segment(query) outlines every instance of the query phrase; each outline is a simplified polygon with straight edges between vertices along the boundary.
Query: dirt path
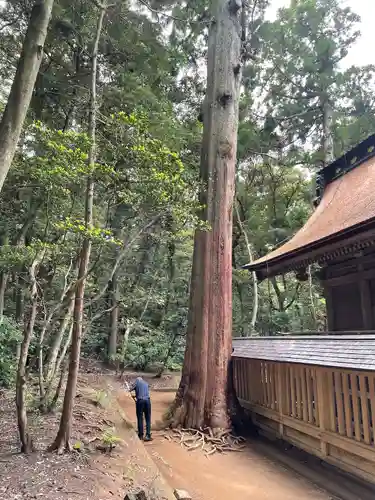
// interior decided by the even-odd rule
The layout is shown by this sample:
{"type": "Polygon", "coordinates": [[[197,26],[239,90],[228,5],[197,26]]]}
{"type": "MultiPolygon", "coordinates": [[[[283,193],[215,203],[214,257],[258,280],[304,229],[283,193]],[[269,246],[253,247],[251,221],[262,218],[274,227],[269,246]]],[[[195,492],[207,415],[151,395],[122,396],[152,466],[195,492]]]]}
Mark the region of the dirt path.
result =
{"type": "MultiPolygon", "coordinates": [[[[181,447],[177,443],[166,441],[156,431],[153,435],[155,441],[146,444],[147,449],[159,467],[164,476],[173,488],[186,489],[192,496],[194,500],[226,500],[230,498],[241,498],[249,500],[330,500],[330,496],[279,464],[268,459],[249,446],[245,451],[238,453],[230,453],[223,455],[216,454],[207,458],[199,451],[189,452],[181,447]]],[[[153,421],[160,420],[175,395],[170,392],[161,392],[153,391],[152,396],[152,414],[153,421]]],[[[135,421],[135,412],[134,403],[129,396],[125,395],[121,399],[121,403],[127,415],[135,421]]]]}

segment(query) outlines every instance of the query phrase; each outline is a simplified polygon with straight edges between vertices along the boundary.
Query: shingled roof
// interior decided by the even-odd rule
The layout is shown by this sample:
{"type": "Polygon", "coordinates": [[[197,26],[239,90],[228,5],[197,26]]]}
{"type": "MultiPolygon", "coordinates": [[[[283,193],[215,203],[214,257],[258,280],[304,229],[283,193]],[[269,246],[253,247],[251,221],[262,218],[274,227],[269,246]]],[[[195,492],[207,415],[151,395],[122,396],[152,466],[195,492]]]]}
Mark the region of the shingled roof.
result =
{"type": "Polygon", "coordinates": [[[361,370],[375,370],[375,335],[342,335],[338,336],[299,336],[277,337],[260,337],[233,339],[234,351],[231,357],[238,358],[245,358],[272,361],[294,363],[361,370]]]}
{"type": "Polygon", "coordinates": [[[273,275],[303,266],[323,258],[331,248],[334,253],[341,246],[332,244],[345,241],[349,246],[353,244],[353,251],[360,245],[359,232],[364,236],[360,241],[369,242],[368,235],[364,232],[375,228],[375,135],[374,135],[321,171],[318,175],[323,185],[321,201],[318,206],[304,226],[287,242],[267,255],[244,267],[257,272],[260,278],[273,275]]]}

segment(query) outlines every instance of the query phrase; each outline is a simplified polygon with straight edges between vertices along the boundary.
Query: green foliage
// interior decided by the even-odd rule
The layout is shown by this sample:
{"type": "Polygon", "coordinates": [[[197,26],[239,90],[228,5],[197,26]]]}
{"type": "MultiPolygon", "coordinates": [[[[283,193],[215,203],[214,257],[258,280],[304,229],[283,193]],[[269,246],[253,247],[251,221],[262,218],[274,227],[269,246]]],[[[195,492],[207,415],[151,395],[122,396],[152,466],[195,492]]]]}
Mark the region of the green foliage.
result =
{"type": "MultiPolygon", "coordinates": [[[[173,14],[181,22],[160,14],[157,18],[138,5],[120,1],[110,8],[105,17],[98,58],[97,160],[92,169],[88,164],[88,120],[90,57],[97,18],[91,1],[75,2],[56,0],[45,52],[20,146],[0,198],[0,270],[6,273],[8,281],[4,301],[6,316],[0,330],[0,383],[9,385],[14,377],[16,326],[26,324],[30,313],[30,266],[41,246],[47,249],[38,270],[38,311],[30,353],[30,369],[36,368],[39,343],[47,315],[54,312],[41,349],[46,361],[70,303],[62,292],[74,284],[83,239],[91,238],[92,252],[86,279],[83,319],[83,354],[139,369],[180,368],[183,358],[188,310],[194,230],[198,228],[210,230],[199,222],[198,179],[203,124],[197,121],[205,90],[203,66],[207,52],[208,2],[153,1],[154,8],[173,14]],[[89,175],[95,180],[92,228],[84,221],[86,180],[89,175]],[[117,338],[117,352],[108,354],[108,340],[113,329],[117,338]]],[[[342,62],[358,35],[358,17],[337,0],[301,0],[280,10],[274,22],[263,21],[268,1],[261,0],[252,5],[252,14],[248,21],[249,58],[244,64],[238,140],[238,160],[236,197],[253,258],[260,257],[289,239],[301,227],[312,212],[313,174],[322,161],[323,109],[326,102],[332,106],[334,155],[338,155],[374,131],[374,66],[343,68],[342,62]]],[[[254,333],[271,334],[281,331],[317,330],[325,328],[325,306],[319,284],[313,274],[311,283],[298,284],[293,274],[257,284],[260,302],[254,333]]],[[[233,236],[233,334],[249,335],[254,305],[253,276],[240,268],[250,260],[249,249],[235,216],[233,236]]],[[[15,0],[0,12],[0,24],[4,27],[0,52],[0,109],[6,94],[29,17],[29,2],[15,0]]],[[[105,394],[93,394],[94,404],[106,404],[105,394]]],[[[62,341],[68,340],[68,327],[62,341]]]]}
{"type": "Polygon", "coordinates": [[[102,408],[106,408],[108,405],[108,395],[106,391],[102,390],[95,390],[92,395],[91,400],[95,406],[98,406],[102,408]]]}
{"type": "Polygon", "coordinates": [[[104,446],[110,451],[115,447],[115,445],[121,442],[121,440],[116,434],[116,429],[114,428],[109,428],[107,429],[106,429],[101,438],[101,440],[104,446]]]}
{"type": "Polygon", "coordinates": [[[9,387],[14,383],[17,369],[17,359],[16,355],[17,351],[17,345],[21,342],[22,336],[16,324],[9,318],[3,317],[0,323],[0,387],[9,387]]]}

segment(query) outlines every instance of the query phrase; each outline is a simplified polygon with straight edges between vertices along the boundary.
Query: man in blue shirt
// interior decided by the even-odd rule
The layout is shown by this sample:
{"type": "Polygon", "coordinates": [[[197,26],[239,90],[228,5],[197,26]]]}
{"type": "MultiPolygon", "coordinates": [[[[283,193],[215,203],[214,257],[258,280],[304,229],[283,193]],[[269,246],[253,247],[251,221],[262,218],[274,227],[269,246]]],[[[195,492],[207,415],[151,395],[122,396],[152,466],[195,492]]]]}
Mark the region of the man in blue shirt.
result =
{"type": "Polygon", "coordinates": [[[148,441],[152,441],[151,434],[151,403],[149,390],[149,386],[146,381],[143,380],[142,377],[138,377],[135,381],[131,386],[129,390],[131,392],[135,391],[136,410],[138,431],[138,435],[141,440],[148,441]],[[146,437],[144,438],[143,416],[145,417],[146,425],[146,437]]]}

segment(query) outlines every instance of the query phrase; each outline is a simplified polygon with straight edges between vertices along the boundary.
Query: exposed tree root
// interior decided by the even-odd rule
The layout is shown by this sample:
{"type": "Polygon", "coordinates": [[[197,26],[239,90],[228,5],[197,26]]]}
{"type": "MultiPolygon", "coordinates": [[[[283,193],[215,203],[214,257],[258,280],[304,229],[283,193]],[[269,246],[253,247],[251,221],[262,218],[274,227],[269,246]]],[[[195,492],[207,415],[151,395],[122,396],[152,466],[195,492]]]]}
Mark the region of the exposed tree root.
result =
{"type": "Polygon", "coordinates": [[[221,453],[230,452],[237,452],[241,451],[245,448],[244,444],[245,440],[243,437],[233,435],[230,430],[213,431],[209,426],[198,430],[194,429],[175,428],[167,431],[162,435],[166,440],[176,442],[189,451],[198,450],[202,450],[207,457],[217,452],[221,453]]]}

